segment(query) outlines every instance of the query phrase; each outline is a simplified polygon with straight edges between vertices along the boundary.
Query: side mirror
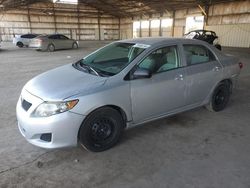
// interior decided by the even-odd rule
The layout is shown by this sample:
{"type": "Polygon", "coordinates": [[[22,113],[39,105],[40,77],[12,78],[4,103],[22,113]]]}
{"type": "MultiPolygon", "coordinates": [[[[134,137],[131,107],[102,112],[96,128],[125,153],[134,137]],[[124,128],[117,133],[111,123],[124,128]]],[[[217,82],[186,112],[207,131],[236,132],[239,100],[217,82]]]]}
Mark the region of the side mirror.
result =
{"type": "Polygon", "coordinates": [[[149,78],[153,75],[151,73],[148,69],[142,68],[137,68],[133,74],[132,78],[135,79],[145,78],[149,78]]]}

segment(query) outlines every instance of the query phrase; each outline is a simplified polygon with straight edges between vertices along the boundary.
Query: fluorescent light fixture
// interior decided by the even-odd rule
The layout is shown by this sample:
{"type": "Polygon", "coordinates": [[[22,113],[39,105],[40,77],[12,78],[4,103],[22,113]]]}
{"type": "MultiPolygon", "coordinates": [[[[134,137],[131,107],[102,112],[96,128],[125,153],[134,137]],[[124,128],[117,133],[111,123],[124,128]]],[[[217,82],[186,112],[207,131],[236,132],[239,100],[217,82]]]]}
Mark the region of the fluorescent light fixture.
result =
{"type": "Polygon", "coordinates": [[[53,3],[58,3],[71,4],[77,4],[78,2],[78,0],[53,0],[53,3]]]}

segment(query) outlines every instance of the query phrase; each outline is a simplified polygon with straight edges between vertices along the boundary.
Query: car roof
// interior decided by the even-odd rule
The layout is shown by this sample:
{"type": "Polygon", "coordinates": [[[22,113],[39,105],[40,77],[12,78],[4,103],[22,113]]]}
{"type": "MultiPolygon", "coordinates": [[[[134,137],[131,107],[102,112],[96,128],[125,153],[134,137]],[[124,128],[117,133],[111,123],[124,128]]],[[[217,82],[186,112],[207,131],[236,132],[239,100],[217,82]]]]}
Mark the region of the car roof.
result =
{"type": "Polygon", "coordinates": [[[186,34],[190,33],[195,32],[207,32],[216,33],[214,31],[210,30],[193,30],[189,32],[186,34]]]}
{"type": "Polygon", "coordinates": [[[146,38],[142,38],[128,39],[119,41],[119,42],[132,43],[139,43],[149,45],[157,45],[162,43],[166,44],[164,43],[174,43],[183,42],[181,43],[190,42],[192,40],[196,42],[197,42],[197,40],[181,38],[176,38],[160,37],[144,37],[146,38]]]}

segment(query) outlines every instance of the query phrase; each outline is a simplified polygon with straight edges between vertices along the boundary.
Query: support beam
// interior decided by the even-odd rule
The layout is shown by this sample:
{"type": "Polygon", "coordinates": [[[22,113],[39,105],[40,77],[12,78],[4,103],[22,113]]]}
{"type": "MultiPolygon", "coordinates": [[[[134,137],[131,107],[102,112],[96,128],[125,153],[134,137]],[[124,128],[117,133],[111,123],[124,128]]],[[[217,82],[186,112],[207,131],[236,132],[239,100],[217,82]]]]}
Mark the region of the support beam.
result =
{"type": "Polygon", "coordinates": [[[206,15],[204,21],[205,19],[204,26],[206,26],[208,25],[209,11],[209,5],[205,5],[205,9],[206,15]]]}
{"type": "Polygon", "coordinates": [[[162,36],[162,18],[158,19],[160,20],[159,31],[159,36],[162,36]]]}
{"type": "Polygon", "coordinates": [[[98,30],[99,40],[101,40],[101,30],[100,17],[100,12],[98,10],[98,30]]]}
{"type": "Polygon", "coordinates": [[[30,29],[30,33],[32,33],[32,26],[30,16],[30,12],[29,5],[27,5],[27,14],[29,26],[30,29]]]}
{"type": "Polygon", "coordinates": [[[175,10],[174,10],[172,15],[173,19],[172,26],[172,32],[171,30],[172,34],[172,37],[174,37],[174,33],[175,25],[175,10]]]}
{"type": "Polygon", "coordinates": [[[149,18],[149,37],[153,36],[152,35],[151,26],[151,21],[152,15],[150,15],[149,18]]]}
{"type": "Polygon", "coordinates": [[[79,5],[80,7],[79,2],[79,0],[78,0],[77,7],[77,24],[78,32],[77,30],[78,40],[82,39],[81,38],[81,34],[80,23],[80,10],[79,5]]]}
{"type": "Polygon", "coordinates": [[[57,30],[56,17],[54,4],[53,2],[53,17],[54,25],[55,33],[57,33],[57,30]]]}
{"type": "Polygon", "coordinates": [[[118,24],[119,30],[119,40],[121,40],[121,20],[119,16],[118,20],[119,18],[119,26],[118,24]]]}
{"type": "Polygon", "coordinates": [[[153,36],[152,35],[151,24],[151,19],[149,19],[149,37],[153,36]]]}
{"type": "Polygon", "coordinates": [[[143,24],[141,24],[142,22],[140,19],[139,32],[139,37],[142,37],[142,29],[141,25],[143,24]]]}

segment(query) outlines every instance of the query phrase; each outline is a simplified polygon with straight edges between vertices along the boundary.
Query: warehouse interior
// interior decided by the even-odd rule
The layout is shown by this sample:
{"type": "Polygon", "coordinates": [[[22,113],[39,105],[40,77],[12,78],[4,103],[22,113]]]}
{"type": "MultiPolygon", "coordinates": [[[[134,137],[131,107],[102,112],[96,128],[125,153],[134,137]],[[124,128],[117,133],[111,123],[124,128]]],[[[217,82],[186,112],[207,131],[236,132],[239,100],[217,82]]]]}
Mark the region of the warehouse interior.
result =
{"type": "Polygon", "coordinates": [[[27,1],[19,0],[2,0],[0,3],[0,33],[3,41],[12,40],[13,36],[23,34],[30,33],[45,34],[60,33],[77,40],[114,40],[138,37],[163,36],[168,37],[181,37],[187,32],[193,29],[204,29],[216,31],[222,46],[239,47],[243,47],[248,48],[250,43],[249,33],[250,29],[250,2],[247,0],[243,1],[208,0],[190,0],[186,1],[182,0],[171,0],[163,2],[159,0],[149,1],[145,0],[139,1],[128,1],[124,0],[120,1],[84,0],[66,2],[64,1],[54,1],[49,0],[41,1],[31,0],[27,1]],[[189,28],[188,19],[197,20],[197,28],[189,28]]]}
{"type": "Polygon", "coordinates": [[[118,188],[213,188],[250,188],[250,165],[249,161],[250,151],[250,115],[250,0],[0,0],[0,131],[0,187],[45,188],[49,187],[118,188]],[[76,62],[98,49],[114,41],[125,39],[145,37],[172,37],[181,38],[185,33],[196,29],[203,29],[215,31],[222,48],[222,53],[237,57],[243,66],[227,107],[221,112],[210,112],[202,107],[144,124],[124,131],[122,138],[116,146],[106,151],[96,153],[88,151],[80,147],[53,149],[44,149],[30,144],[19,132],[16,114],[17,102],[23,87],[29,80],[49,70],[76,62]],[[79,48],[74,49],[41,52],[27,47],[18,48],[12,41],[15,36],[29,33],[44,34],[62,34],[79,42],[79,48]]]}

